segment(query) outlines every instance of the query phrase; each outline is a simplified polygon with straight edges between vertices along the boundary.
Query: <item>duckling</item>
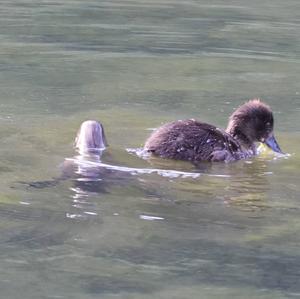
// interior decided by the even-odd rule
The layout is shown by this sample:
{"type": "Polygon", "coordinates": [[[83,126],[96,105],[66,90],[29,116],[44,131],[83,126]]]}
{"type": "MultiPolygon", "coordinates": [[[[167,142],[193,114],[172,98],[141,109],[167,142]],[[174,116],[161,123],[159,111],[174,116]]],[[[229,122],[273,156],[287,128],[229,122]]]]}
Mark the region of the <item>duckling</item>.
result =
{"type": "Polygon", "coordinates": [[[209,161],[213,162],[218,161],[229,162],[248,158],[257,155],[256,142],[261,142],[265,144],[275,152],[282,153],[273,133],[273,115],[270,107],[258,99],[254,99],[247,102],[236,109],[230,117],[228,125],[226,130],[219,129],[218,127],[192,119],[186,120],[180,120],[165,124],[152,133],[145,143],[144,150],[155,155],[160,157],[194,162],[209,161]]]}

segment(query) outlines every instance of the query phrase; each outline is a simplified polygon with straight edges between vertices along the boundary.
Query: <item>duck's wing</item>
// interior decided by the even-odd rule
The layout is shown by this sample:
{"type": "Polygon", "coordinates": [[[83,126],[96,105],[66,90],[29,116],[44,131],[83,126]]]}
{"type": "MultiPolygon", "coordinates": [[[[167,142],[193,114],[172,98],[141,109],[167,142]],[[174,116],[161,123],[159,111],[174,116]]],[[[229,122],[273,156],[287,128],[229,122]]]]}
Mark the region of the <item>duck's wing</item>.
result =
{"type": "Polygon", "coordinates": [[[169,123],[157,129],[148,139],[145,144],[145,149],[154,154],[166,158],[193,161],[229,161],[235,152],[240,151],[240,146],[229,134],[218,128],[209,124],[193,120],[186,120],[169,123]]]}

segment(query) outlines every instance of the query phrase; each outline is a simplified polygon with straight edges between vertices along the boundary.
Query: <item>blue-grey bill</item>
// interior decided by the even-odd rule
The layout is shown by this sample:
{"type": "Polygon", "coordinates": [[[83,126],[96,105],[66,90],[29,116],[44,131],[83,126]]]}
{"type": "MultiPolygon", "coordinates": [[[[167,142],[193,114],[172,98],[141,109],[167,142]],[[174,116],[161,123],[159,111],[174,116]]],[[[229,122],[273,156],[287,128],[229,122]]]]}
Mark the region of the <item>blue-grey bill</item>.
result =
{"type": "Polygon", "coordinates": [[[283,153],[280,148],[274,136],[275,135],[271,135],[270,137],[265,140],[265,144],[275,152],[283,154],[283,153]]]}

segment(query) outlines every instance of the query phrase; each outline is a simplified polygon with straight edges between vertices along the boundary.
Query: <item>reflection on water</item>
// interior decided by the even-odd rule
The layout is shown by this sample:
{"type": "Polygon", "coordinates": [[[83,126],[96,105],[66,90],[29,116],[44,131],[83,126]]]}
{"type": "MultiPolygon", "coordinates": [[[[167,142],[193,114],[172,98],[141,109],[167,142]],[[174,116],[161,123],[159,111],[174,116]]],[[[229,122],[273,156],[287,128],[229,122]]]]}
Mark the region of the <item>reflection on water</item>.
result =
{"type": "Polygon", "coordinates": [[[0,162],[1,190],[0,194],[1,258],[0,289],[3,298],[199,298],[296,298],[300,297],[299,214],[299,94],[299,4],[295,1],[222,1],[137,0],[111,1],[41,1],[18,0],[1,2],[0,19],[0,80],[1,84],[0,107],[0,162]],[[125,149],[140,147],[150,133],[148,129],[175,119],[194,118],[225,127],[228,115],[242,102],[254,97],[261,97],[274,109],[276,135],[283,149],[290,157],[277,159],[265,154],[250,160],[227,164],[204,164],[196,168],[188,163],[153,158],[145,160],[125,149]],[[99,119],[104,125],[111,145],[101,161],[82,161],[75,157],[64,163],[63,171],[58,167],[66,157],[73,157],[72,142],[79,124],[86,119],[99,119]],[[32,182],[29,186],[19,182],[32,182]]]}

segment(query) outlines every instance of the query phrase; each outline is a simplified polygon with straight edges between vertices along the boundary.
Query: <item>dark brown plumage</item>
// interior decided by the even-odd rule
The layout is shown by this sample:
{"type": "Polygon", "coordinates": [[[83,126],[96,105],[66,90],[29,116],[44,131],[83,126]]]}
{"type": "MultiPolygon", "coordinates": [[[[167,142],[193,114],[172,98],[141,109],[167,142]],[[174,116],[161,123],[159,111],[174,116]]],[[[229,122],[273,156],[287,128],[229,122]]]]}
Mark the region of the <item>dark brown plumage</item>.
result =
{"type": "Polygon", "coordinates": [[[281,152],[273,134],[273,116],[270,107],[265,104],[258,99],[254,99],[239,107],[230,117],[228,127],[225,131],[212,125],[191,119],[189,120],[177,121],[166,124],[154,131],[145,144],[144,149],[149,152],[160,157],[198,162],[201,161],[225,161],[225,162],[243,159],[250,157],[256,154],[256,149],[255,142],[264,142],[276,152],[281,152]]]}

